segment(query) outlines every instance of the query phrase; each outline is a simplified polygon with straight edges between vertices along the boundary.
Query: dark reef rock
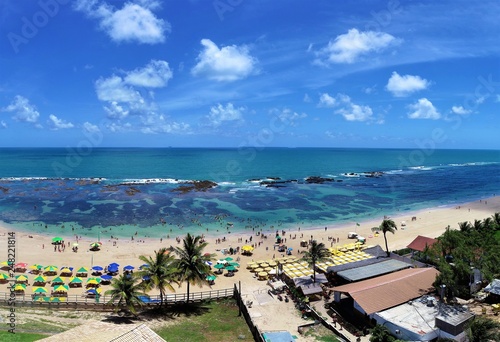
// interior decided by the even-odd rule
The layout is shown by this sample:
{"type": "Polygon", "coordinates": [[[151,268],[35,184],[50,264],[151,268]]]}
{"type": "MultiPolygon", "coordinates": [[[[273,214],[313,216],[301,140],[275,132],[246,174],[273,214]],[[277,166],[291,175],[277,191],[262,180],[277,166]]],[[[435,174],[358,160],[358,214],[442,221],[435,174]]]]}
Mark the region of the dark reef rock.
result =
{"type": "Polygon", "coordinates": [[[125,190],[125,193],[130,196],[134,196],[136,193],[140,193],[141,191],[138,189],[134,187],[129,187],[129,188],[125,190]]]}
{"type": "Polygon", "coordinates": [[[282,179],[279,177],[265,177],[268,179],[278,181],[282,179]]]}
{"type": "Polygon", "coordinates": [[[305,179],[305,182],[309,184],[322,184],[326,182],[332,182],[335,180],[332,178],[326,178],[318,176],[310,176],[305,179]]]}
{"type": "Polygon", "coordinates": [[[363,172],[363,173],[365,176],[366,177],[374,178],[378,178],[382,176],[384,173],[380,171],[371,171],[367,172],[363,172]]]}
{"type": "Polygon", "coordinates": [[[207,180],[204,180],[200,181],[191,181],[183,183],[184,185],[179,186],[178,188],[172,190],[172,192],[177,192],[186,193],[192,191],[206,191],[212,188],[217,186],[217,183],[207,180]]]}
{"type": "Polygon", "coordinates": [[[5,194],[7,194],[9,191],[9,189],[5,187],[1,187],[0,185],[0,191],[1,191],[5,194]]]}
{"type": "Polygon", "coordinates": [[[285,185],[284,184],[297,182],[297,180],[293,179],[291,180],[271,180],[261,181],[260,184],[262,186],[278,188],[281,187],[285,187],[285,185]]]}

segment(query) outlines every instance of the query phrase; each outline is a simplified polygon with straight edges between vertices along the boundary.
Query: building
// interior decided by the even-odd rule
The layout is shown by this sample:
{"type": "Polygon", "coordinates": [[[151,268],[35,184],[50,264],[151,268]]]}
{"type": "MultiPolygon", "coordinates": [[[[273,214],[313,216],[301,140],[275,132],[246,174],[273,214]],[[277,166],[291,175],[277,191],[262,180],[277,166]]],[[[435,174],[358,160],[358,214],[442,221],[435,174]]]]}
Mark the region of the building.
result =
{"type": "Polygon", "coordinates": [[[465,306],[452,306],[441,303],[431,296],[423,296],[419,298],[397,306],[390,309],[375,313],[373,316],[377,323],[386,327],[398,339],[410,341],[431,341],[439,337],[455,339],[457,341],[465,341],[464,327],[474,316],[465,306]]]}
{"type": "Polygon", "coordinates": [[[433,283],[440,272],[433,268],[409,268],[377,277],[345,285],[333,287],[334,297],[334,302],[340,302],[343,295],[352,300],[353,310],[362,316],[372,318],[373,314],[399,305],[434,291],[433,283]]]}
{"type": "Polygon", "coordinates": [[[426,248],[430,248],[431,246],[437,242],[437,239],[427,237],[419,235],[406,247],[412,250],[412,254],[416,253],[414,252],[420,252],[418,253],[424,252],[426,248]]]}

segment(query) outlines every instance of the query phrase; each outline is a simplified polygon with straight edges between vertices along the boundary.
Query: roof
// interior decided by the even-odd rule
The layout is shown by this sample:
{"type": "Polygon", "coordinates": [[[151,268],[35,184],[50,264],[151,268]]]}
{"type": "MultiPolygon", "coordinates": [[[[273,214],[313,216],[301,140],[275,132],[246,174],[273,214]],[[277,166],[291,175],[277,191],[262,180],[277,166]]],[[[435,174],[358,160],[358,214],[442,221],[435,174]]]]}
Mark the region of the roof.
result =
{"type": "Polygon", "coordinates": [[[400,327],[412,332],[416,335],[425,335],[437,337],[439,336],[435,320],[438,318],[454,326],[473,317],[472,313],[460,306],[452,306],[442,303],[438,303],[434,300],[435,305],[427,305],[430,297],[425,296],[381,312],[377,312],[376,315],[389,322],[396,327],[400,327]]]}
{"type": "Polygon", "coordinates": [[[314,294],[321,293],[323,290],[320,284],[316,283],[308,285],[303,285],[299,287],[305,296],[314,294]]]}
{"type": "Polygon", "coordinates": [[[412,267],[412,265],[398,260],[393,259],[389,259],[373,264],[359,267],[343,271],[337,273],[337,275],[343,278],[348,281],[352,282],[375,277],[400,270],[412,267]]]}
{"type": "Polygon", "coordinates": [[[439,272],[433,268],[410,268],[378,277],[333,288],[333,291],[345,293],[349,294],[361,307],[367,314],[370,314],[390,308],[426,294],[434,290],[432,285],[439,272]]]}
{"type": "Polygon", "coordinates": [[[491,283],[487,285],[484,289],[485,292],[494,293],[492,294],[500,295],[500,280],[498,279],[494,279],[491,283]]]}
{"type": "Polygon", "coordinates": [[[166,341],[144,324],[116,324],[97,321],[87,323],[61,333],[43,339],[38,341],[49,342],[72,341],[87,342],[164,342],[166,341]]]}
{"type": "Polygon", "coordinates": [[[351,269],[365,266],[382,262],[388,259],[386,258],[379,258],[373,257],[371,258],[365,259],[338,265],[329,266],[327,269],[328,274],[329,273],[336,273],[347,270],[351,269]]]}
{"type": "MultiPolygon", "coordinates": [[[[294,285],[297,287],[301,286],[305,286],[313,284],[313,281],[312,276],[305,276],[301,277],[297,277],[293,279],[294,285]]],[[[316,273],[316,283],[320,284],[321,283],[327,283],[328,281],[325,274],[321,273],[316,273]]]]}
{"type": "Polygon", "coordinates": [[[437,239],[427,237],[419,235],[406,247],[413,250],[422,252],[425,250],[426,246],[430,247],[431,246],[438,241],[437,240],[437,239]]]}

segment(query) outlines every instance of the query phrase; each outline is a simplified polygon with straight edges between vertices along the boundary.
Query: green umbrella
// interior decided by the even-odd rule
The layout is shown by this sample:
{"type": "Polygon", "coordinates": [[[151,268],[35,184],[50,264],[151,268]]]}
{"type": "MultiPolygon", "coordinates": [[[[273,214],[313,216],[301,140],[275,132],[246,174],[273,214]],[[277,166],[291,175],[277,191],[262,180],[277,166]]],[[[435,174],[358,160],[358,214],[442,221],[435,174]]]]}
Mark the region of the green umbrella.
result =
{"type": "Polygon", "coordinates": [[[49,265],[51,266],[47,266],[44,268],[44,272],[56,272],[58,271],[58,267],[57,266],[49,265]]]}
{"type": "Polygon", "coordinates": [[[209,281],[214,281],[217,277],[214,275],[209,275],[211,276],[207,276],[206,280],[209,281]]]}
{"type": "Polygon", "coordinates": [[[46,293],[48,292],[46,288],[42,287],[37,287],[33,289],[33,293],[46,293]]]}
{"type": "Polygon", "coordinates": [[[61,283],[62,285],[65,281],[62,278],[58,276],[59,277],[57,277],[52,280],[52,284],[57,283],[55,284],[61,283]]]}
{"type": "Polygon", "coordinates": [[[5,280],[9,279],[9,276],[8,275],[4,273],[0,273],[0,280],[5,280]]]}
{"type": "Polygon", "coordinates": [[[241,265],[239,263],[235,262],[229,262],[230,267],[231,266],[238,267],[241,265]]]}
{"type": "Polygon", "coordinates": [[[88,268],[84,267],[79,268],[76,272],[77,273],[88,273],[88,268]]]}
{"type": "Polygon", "coordinates": [[[226,269],[228,271],[234,271],[237,269],[235,267],[230,265],[231,266],[227,266],[226,269]]]}
{"type": "Polygon", "coordinates": [[[227,257],[223,260],[229,261],[233,261],[234,259],[230,257],[227,257]]]}
{"type": "Polygon", "coordinates": [[[54,288],[54,292],[67,292],[69,289],[70,288],[66,285],[60,285],[54,288]]]}
{"type": "Polygon", "coordinates": [[[52,239],[52,243],[54,244],[62,242],[64,240],[60,237],[55,237],[52,239]]]}
{"type": "Polygon", "coordinates": [[[50,302],[61,302],[60,298],[56,297],[51,297],[50,300],[50,302]]]}
{"type": "Polygon", "coordinates": [[[70,281],[71,284],[76,284],[81,283],[83,282],[81,278],[77,277],[72,277],[70,281]]]}
{"type": "Polygon", "coordinates": [[[213,268],[219,269],[223,269],[225,266],[222,264],[217,264],[213,266],[215,267],[213,268]]]}
{"type": "Polygon", "coordinates": [[[47,280],[45,279],[47,278],[41,275],[40,275],[36,277],[36,279],[35,277],[33,281],[36,282],[41,282],[45,283],[47,280]]]}

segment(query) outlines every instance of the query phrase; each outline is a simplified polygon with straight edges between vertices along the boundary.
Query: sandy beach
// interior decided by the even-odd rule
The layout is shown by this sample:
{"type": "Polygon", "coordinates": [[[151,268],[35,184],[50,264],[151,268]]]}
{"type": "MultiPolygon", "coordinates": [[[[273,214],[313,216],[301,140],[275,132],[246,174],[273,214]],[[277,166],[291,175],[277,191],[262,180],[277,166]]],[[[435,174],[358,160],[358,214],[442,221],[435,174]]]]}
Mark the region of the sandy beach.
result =
{"type": "MultiPolygon", "coordinates": [[[[159,240],[142,238],[113,240],[101,239],[103,243],[101,250],[97,252],[88,251],[88,246],[93,241],[84,238],[78,241],[80,248],[76,254],[67,246],[64,252],[54,251],[54,247],[51,243],[52,236],[38,235],[17,231],[15,243],[16,262],[24,262],[30,265],[34,264],[78,267],[96,265],[105,266],[113,262],[120,264],[120,268],[129,264],[138,267],[141,263],[138,258],[141,255],[150,255],[159,248],[179,245],[175,238],[159,240]]],[[[390,217],[398,224],[398,232],[388,235],[389,250],[404,248],[418,235],[437,238],[449,226],[456,230],[459,222],[481,220],[500,211],[500,197],[493,197],[485,200],[461,204],[453,207],[436,208],[413,212],[405,212],[398,216],[390,217]],[[401,226],[402,221],[407,222],[403,230],[401,226]]],[[[292,255],[298,256],[301,250],[300,241],[312,238],[324,243],[328,247],[353,242],[347,238],[348,232],[355,231],[366,238],[366,245],[384,245],[383,235],[374,238],[371,228],[380,224],[384,217],[374,217],[373,220],[343,226],[332,225],[320,227],[302,227],[286,231],[282,236],[286,239],[285,244],[293,249],[292,255]],[[332,243],[338,238],[339,242],[332,243]]],[[[241,281],[242,292],[250,298],[252,294],[266,289],[266,283],[258,280],[244,267],[253,260],[278,258],[284,255],[275,250],[275,232],[265,232],[267,237],[252,235],[252,242],[256,247],[252,256],[232,255],[235,260],[239,260],[240,268],[234,277],[219,276],[210,289],[230,288],[235,283],[241,281]]],[[[218,258],[224,258],[221,249],[241,247],[251,238],[249,234],[232,234],[225,235],[226,241],[216,243],[224,236],[205,236],[208,244],[207,252],[215,253],[218,258]]],[[[286,328],[287,322],[285,316],[275,313],[269,308],[259,324],[262,328],[271,329],[286,328]]],[[[0,261],[7,261],[7,234],[13,230],[1,225],[0,230],[0,251],[5,254],[0,257],[0,261]]],[[[70,289],[69,295],[83,295],[84,288],[70,289]]],[[[63,236],[71,245],[76,241],[75,236],[63,236]]],[[[193,287],[191,291],[208,291],[210,287],[206,286],[202,288],[193,287]]],[[[185,291],[184,284],[175,291],[180,294],[185,291]]],[[[7,292],[7,285],[0,285],[0,292],[7,292]]],[[[31,295],[31,286],[26,293],[31,295]]],[[[33,275],[29,275],[31,281],[33,275]]]]}

